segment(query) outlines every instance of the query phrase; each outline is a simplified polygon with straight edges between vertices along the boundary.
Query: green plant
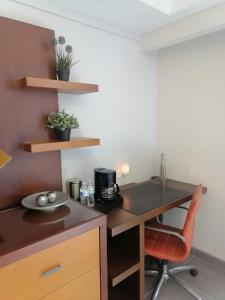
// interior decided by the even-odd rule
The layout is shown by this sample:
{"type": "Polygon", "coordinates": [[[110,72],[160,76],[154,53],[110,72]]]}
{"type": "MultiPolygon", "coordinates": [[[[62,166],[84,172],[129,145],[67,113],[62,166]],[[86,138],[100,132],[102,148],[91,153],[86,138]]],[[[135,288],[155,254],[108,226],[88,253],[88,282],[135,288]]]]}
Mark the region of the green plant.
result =
{"type": "Polygon", "coordinates": [[[75,64],[79,62],[79,60],[73,62],[73,49],[71,45],[65,45],[66,42],[64,37],[63,36],[59,36],[58,39],[54,38],[52,42],[52,43],[55,47],[56,55],[56,71],[70,70],[75,64]]]}
{"type": "Polygon", "coordinates": [[[58,112],[52,112],[48,117],[47,127],[48,129],[62,131],[66,129],[78,128],[79,126],[79,124],[76,117],[72,114],[71,115],[65,112],[65,110],[58,112]]]}

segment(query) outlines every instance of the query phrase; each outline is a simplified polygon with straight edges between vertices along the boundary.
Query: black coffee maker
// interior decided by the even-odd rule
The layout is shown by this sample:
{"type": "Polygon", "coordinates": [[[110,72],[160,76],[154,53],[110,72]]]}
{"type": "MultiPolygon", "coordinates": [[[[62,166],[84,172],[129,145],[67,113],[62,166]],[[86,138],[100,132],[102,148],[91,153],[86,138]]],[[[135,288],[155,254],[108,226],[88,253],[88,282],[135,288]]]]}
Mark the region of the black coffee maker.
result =
{"type": "Polygon", "coordinates": [[[117,200],[122,198],[119,194],[119,187],[117,183],[116,182],[116,172],[117,171],[104,168],[97,168],[94,170],[95,186],[95,200],[100,203],[107,204],[111,203],[117,200]]]}

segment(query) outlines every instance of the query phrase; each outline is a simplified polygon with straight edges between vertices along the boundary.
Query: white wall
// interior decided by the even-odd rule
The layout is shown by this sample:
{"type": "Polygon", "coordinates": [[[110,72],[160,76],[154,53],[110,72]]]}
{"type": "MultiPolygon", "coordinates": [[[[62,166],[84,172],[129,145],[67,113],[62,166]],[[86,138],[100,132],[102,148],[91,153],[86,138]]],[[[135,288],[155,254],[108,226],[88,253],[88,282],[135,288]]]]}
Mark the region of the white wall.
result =
{"type": "Polygon", "coordinates": [[[60,96],[60,107],[77,116],[80,123],[80,130],[73,131],[73,135],[101,137],[101,146],[62,151],[62,166],[64,183],[68,178],[76,176],[83,178],[93,177],[93,168],[101,166],[115,169],[121,160],[129,163],[131,171],[128,177],[120,180],[121,183],[146,180],[154,173],[154,158],[156,143],[156,59],[154,55],[148,56],[142,53],[137,42],[99,30],[38,10],[8,1],[0,1],[0,15],[56,30],[56,35],[64,35],[69,43],[74,46],[76,58],[82,60],[72,69],[71,80],[99,84],[100,92],[95,94],[85,95],[66,95],[60,96]]]}
{"type": "MultiPolygon", "coordinates": [[[[208,187],[208,193],[204,197],[198,217],[194,246],[219,258],[225,260],[225,240],[224,235],[225,221],[225,105],[225,30],[217,33],[159,51],[159,89],[158,118],[158,153],[165,152],[167,157],[168,177],[192,183],[202,183],[208,187]]],[[[177,223],[181,211],[175,211],[167,215],[167,222],[177,223]]]]}
{"type": "MultiPolygon", "coordinates": [[[[96,136],[101,138],[101,146],[97,147],[68,150],[62,152],[63,181],[71,177],[78,176],[85,178],[92,176],[94,167],[102,166],[116,168],[120,161],[127,161],[131,167],[130,175],[126,178],[119,181],[122,183],[145,180],[155,173],[155,168],[158,164],[155,159],[156,139],[156,113],[157,59],[154,55],[148,56],[140,52],[139,46],[136,42],[80,24],[5,0],[0,2],[0,12],[2,16],[13,18],[48,28],[55,29],[57,35],[63,34],[74,47],[76,57],[82,60],[72,71],[71,80],[98,83],[100,87],[100,93],[79,96],[75,95],[66,95],[60,96],[60,107],[72,112],[78,117],[81,128],[72,135],[96,136]]],[[[225,99],[225,31],[162,50],[159,56],[158,152],[165,152],[167,156],[168,174],[171,178],[197,183],[201,182],[208,187],[208,192],[204,199],[198,220],[195,242],[195,246],[225,260],[225,241],[223,232],[225,225],[224,213],[225,209],[225,194],[224,190],[225,174],[225,99]]],[[[178,213],[169,213],[166,220],[171,223],[180,223],[178,213]]]]}

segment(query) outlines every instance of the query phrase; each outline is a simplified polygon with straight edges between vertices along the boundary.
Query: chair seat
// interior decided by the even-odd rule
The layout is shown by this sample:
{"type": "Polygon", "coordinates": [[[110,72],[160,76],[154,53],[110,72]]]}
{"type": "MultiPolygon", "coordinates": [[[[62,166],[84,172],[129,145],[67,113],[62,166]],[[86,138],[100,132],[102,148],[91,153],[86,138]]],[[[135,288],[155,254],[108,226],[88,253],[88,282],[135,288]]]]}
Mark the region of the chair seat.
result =
{"type": "MultiPolygon", "coordinates": [[[[162,260],[166,260],[174,262],[180,262],[186,259],[187,255],[184,243],[177,237],[167,233],[163,233],[152,230],[146,228],[145,231],[145,252],[147,255],[155,257],[162,260]]],[[[176,228],[170,226],[162,225],[157,225],[157,227],[169,230],[175,231],[181,234],[182,234],[182,231],[176,228]]]]}

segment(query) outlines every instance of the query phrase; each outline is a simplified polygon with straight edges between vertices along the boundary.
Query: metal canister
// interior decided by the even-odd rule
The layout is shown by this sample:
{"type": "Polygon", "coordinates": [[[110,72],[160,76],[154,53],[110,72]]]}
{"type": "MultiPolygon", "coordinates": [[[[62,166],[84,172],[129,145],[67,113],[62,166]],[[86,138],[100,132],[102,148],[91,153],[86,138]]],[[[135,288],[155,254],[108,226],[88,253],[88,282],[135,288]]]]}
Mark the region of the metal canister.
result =
{"type": "Polygon", "coordinates": [[[80,192],[80,182],[81,182],[79,178],[75,178],[68,180],[68,188],[70,197],[75,200],[79,200],[80,192]]]}

